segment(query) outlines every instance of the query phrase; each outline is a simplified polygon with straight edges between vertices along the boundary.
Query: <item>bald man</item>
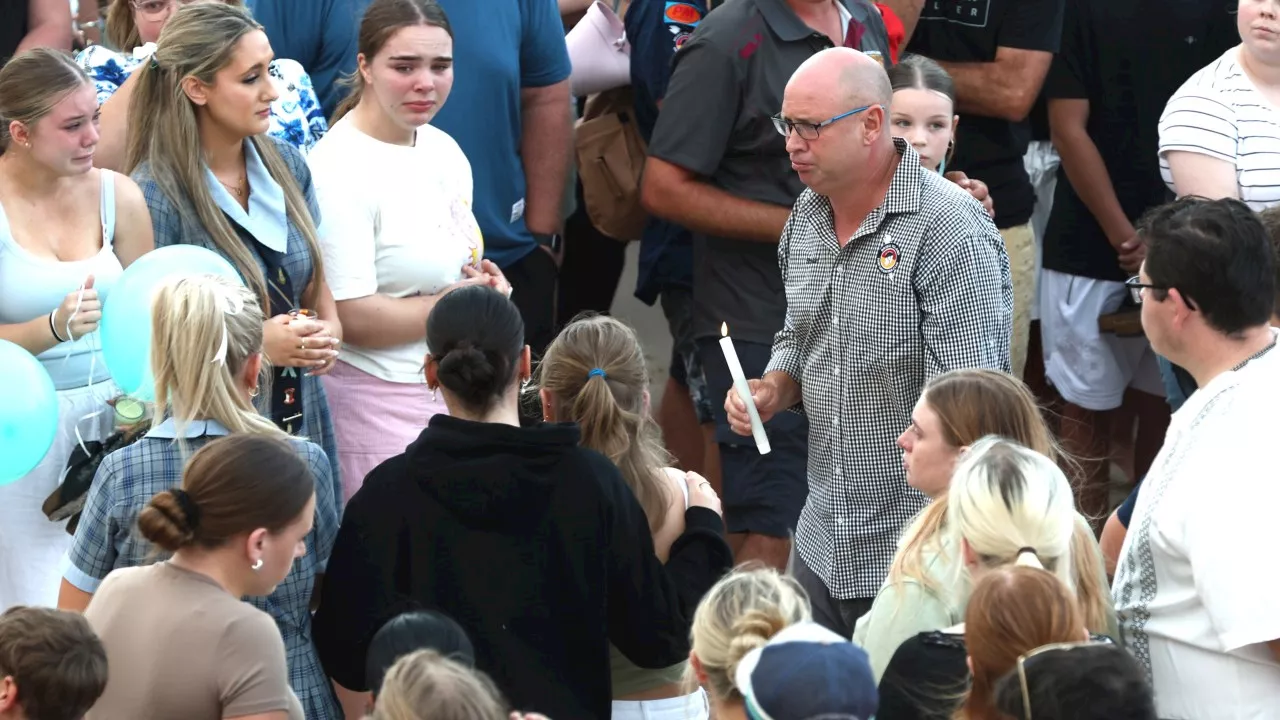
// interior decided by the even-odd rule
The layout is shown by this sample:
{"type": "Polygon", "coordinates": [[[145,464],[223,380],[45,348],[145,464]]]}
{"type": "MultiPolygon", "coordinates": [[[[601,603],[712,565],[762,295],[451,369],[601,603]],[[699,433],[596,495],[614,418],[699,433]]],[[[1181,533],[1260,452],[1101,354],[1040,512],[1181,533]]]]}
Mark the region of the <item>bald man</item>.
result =
{"type": "MultiPolygon", "coordinates": [[[[808,497],[797,528],[795,574],[810,595],[816,621],[849,637],[857,619],[869,610],[885,578],[903,527],[940,488],[909,488],[902,454],[916,442],[945,442],[939,438],[924,438],[912,412],[928,380],[950,370],[975,367],[1009,371],[1013,297],[1008,260],[998,231],[980,203],[955,184],[922,167],[917,153],[905,141],[891,137],[888,121],[892,93],[886,73],[875,60],[853,49],[837,48],[822,51],[800,66],[786,87],[781,112],[773,121],[783,135],[793,168],[806,185],[785,226],[778,251],[787,304],[784,329],[776,336],[764,378],[749,381],[762,420],[787,410],[804,413],[809,420],[808,497]]],[[[732,390],[724,403],[732,428],[741,435],[751,433],[746,407],[732,390]]]]}

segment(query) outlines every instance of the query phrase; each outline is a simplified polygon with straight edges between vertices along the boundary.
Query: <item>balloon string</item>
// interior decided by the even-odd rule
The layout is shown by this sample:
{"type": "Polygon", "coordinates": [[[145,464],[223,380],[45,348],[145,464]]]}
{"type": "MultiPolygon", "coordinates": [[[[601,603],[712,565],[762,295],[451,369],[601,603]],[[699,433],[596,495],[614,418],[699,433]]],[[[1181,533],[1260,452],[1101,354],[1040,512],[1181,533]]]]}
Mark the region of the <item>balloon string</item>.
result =
{"type": "MultiPolygon", "coordinates": [[[[75,307],[69,316],[65,327],[68,347],[63,359],[64,365],[74,353],[71,325],[81,308],[88,278],[80,286],[75,307]]],[[[98,333],[94,331],[85,337],[90,355],[90,364],[86,386],[92,394],[97,355],[101,350],[100,337],[95,345],[94,338],[98,333]]],[[[87,421],[94,419],[105,413],[105,409],[100,409],[94,412],[82,416],[76,420],[73,429],[79,446],[86,456],[91,455],[80,429],[81,425],[87,421]]]]}

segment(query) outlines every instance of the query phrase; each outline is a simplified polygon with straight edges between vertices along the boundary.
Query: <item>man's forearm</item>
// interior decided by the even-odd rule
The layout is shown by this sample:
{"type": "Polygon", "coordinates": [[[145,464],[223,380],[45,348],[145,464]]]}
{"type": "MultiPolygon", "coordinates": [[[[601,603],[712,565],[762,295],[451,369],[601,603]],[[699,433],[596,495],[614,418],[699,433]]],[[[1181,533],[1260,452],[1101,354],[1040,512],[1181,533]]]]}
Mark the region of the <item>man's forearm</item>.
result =
{"type": "Polygon", "coordinates": [[[1127,241],[1134,231],[1133,227],[1117,198],[1105,164],[1096,146],[1083,127],[1055,128],[1052,133],[1053,144],[1060,154],[1062,166],[1073,189],[1113,243],[1127,241]]]}
{"type": "Polygon", "coordinates": [[[1028,92],[1021,74],[1023,70],[1001,62],[938,62],[948,72],[954,81],[957,97],[957,112],[962,116],[969,114],[1004,119],[1018,123],[1026,117],[1034,103],[1042,80],[1035,82],[1035,92],[1028,92]]]}
{"type": "Polygon", "coordinates": [[[563,223],[563,195],[568,175],[572,144],[572,117],[570,113],[570,99],[569,80],[551,86],[539,88],[527,88],[522,91],[522,127],[521,154],[526,183],[526,192],[524,216],[527,228],[533,233],[546,234],[560,231],[563,223]]]}
{"type": "MultiPolygon", "coordinates": [[[[731,194],[703,180],[665,177],[659,178],[647,172],[642,187],[642,200],[648,212],[696,232],[717,236],[777,244],[791,211],[789,207],[745,199],[731,194]]],[[[656,160],[650,157],[651,166],[656,160]]]]}

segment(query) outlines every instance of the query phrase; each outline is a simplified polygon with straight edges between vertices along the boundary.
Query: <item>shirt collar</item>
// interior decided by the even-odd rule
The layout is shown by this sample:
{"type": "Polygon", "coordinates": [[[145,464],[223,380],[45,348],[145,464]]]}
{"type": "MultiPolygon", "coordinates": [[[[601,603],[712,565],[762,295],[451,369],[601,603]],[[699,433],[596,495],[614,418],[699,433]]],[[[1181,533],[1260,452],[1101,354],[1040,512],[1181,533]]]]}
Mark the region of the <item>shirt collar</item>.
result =
{"type": "Polygon", "coordinates": [[[185,423],[180,433],[176,420],[170,417],[146,433],[146,437],[162,439],[190,439],[207,436],[226,436],[232,433],[220,423],[215,420],[196,420],[185,423]]]}
{"type": "Polygon", "coordinates": [[[905,139],[896,136],[893,140],[896,150],[901,157],[882,206],[885,215],[920,211],[921,203],[920,198],[923,172],[929,172],[922,167],[919,155],[905,139]]]}
{"type": "Polygon", "coordinates": [[[245,140],[244,147],[249,199],[247,212],[232,196],[206,165],[205,169],[206,181],[215,202],[220,209],[264,246],[278,253],[287,253],[288,219],[283,189],[268,172],[253,143],[245,140]]]}
{"type": "MultiPolygon", "coordinates": [[[[787,4],[785,0],[757,0],[757,5],[762,16],[773,33],[785,42],[796,42],[815,35],[816,31],[804,23],[787,4]]],[[[845,0],[837,0],[844,8],[852,14],[845,0]]]]}

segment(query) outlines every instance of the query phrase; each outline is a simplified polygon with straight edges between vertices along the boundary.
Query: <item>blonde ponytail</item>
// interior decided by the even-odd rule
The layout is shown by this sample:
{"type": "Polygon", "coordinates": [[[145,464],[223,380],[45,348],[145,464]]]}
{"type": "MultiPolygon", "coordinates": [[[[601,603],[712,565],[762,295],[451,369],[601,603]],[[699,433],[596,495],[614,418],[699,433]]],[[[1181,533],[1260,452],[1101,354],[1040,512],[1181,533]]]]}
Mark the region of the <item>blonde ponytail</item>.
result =
{"type": "Polygon", "coordinates": [[[546,351],[538,369],[538,386],[549,391],[554,400],[558,419],[578,422],[582,433],[581,445],[606,455],[616,465],[646,514],[651,533],[662,527],[676,490],[662,470],[671,460],[661,442],[659,429],[647,412],[646,401],[649,378],[641,346],[633,330],[617,319],[605,315],[579,318],[563,329],[546,351]]]}
{"type": "Polygon", "coordinates": [[[215,420],[232,433],[251,433],[281,437],[286,436],[270,420],[261,416],[244,396],[240,378],[249,359],[261,352],[264,318],[256,297],[248,290],[220,277],[206,275],[175,279],[162,285],[155,294],[152,309],[153,334],[151,360],[155,383],[156,409],[153,420],[157,425],[171,415],[179,427],[198,420],[215,420]]]}

